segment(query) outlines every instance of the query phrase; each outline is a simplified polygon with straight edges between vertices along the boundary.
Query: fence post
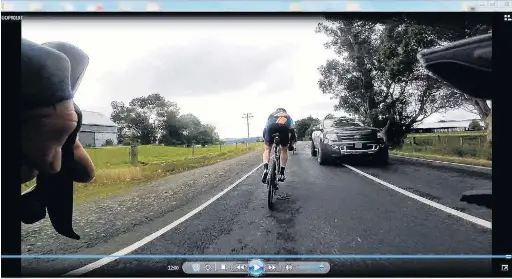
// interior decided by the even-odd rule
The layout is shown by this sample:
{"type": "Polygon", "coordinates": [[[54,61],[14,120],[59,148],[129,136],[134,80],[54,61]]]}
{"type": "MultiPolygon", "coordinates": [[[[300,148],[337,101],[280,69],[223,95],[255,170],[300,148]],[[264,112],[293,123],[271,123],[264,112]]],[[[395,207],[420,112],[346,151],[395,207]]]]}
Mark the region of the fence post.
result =
{"type": "Polygon", "coordinates": [[[415,145],[416,145],[416,137],[413,137],[412,140],[412,144],[415,145]]]}
{"type": "Polygon", "coordinates": [[[462,147],[464,142],[463,141],[463,137],[460,137],[460,144],[462,147]]]}
{"type": "Polygon", "coordinates": [[[137,165],[138,163],[138,149],[136,145],[131,145],[130,150],[130,160],[132,165],[137,165]]]}
{"type": "Polygon", "coordinates": [[[441,143],[441,136],[439,135],[437,135],[438,139],[438,142],[441,143]]]}
{"type": "Polygon", "coordinates": [[[192,144],[192,156],[195,156],[195,146],[196,145],[192,144]]]}
{"type": "Polygon", "coordinates": [[[222,145],[223,144],[219,143],[219,151],[222,152],[222,145]]]}

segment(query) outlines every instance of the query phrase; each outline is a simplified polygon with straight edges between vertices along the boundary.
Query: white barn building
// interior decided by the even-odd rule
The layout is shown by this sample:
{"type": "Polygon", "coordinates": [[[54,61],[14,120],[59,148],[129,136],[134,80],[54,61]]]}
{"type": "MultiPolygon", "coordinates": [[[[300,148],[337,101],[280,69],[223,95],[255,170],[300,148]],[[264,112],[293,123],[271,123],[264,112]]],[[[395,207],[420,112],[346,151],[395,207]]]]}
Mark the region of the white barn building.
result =
{"type": "Polygon", "coordinates": [[[98,147],[105,146],[107,141],[109,140],[115,145],[117,145],[117,131],[118,125],[116,124],[107,117],[101,113],[97,112],[88,111],[82,110],[82,125],[78,135],[79,139],[81,143],[84,147],[98,147]]]}
{"type": "MultiPolygon", "coordinates": [[[[411,132],[414,133],[429,133],[452,132],[457,132],[468,131],[470,123],[474,120],[469,120],[447,121],[441,121],[433,123],[420,123],[416,125],[413,128],[411,132]]],[[[476,120],[479,121],[482,127],[485,127],[485,123],[480,120],[476,120]]]]}

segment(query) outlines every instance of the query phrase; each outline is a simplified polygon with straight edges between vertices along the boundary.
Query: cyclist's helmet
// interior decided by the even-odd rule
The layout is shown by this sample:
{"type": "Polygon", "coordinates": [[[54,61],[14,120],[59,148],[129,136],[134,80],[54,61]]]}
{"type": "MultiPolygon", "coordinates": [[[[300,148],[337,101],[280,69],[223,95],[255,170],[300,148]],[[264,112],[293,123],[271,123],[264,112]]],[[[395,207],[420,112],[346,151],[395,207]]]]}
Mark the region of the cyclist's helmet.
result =
{"type": "Polygon", "coordinates": [[[282,112],[287,113],[287,111],[283,108],[278,108],[276,111],[276,113],[282,112]]]}

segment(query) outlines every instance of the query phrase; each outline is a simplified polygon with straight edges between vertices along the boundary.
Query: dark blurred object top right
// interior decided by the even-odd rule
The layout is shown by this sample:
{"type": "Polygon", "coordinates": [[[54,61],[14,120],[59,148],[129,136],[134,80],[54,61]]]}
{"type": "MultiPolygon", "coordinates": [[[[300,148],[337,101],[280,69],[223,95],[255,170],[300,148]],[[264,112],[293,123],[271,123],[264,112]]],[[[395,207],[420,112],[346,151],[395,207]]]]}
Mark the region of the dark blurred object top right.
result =
{"type": "Polygon", "coordinates": [[[418,54],[418,58],[425,68],[440,79],[447,83],[452,87],[470,96],[477,98],[490,100],[493,96],[492,83],[492,34],[482,35],[450,43],[444,46],[425,50],[418,54]]]}

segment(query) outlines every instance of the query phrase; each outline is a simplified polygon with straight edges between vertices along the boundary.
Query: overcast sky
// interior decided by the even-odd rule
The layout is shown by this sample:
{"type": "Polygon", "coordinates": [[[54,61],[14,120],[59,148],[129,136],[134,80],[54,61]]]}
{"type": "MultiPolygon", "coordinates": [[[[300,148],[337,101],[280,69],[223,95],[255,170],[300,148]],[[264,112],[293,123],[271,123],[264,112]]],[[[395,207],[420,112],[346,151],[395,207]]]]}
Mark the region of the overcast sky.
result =
{"type": "MultiPolygon", "coordinates": [[[[111,113],[110,101],[120,101],[129,102],[132,98],[157,92],[179,105],[182,113],[191,113],[200,118],[202,122],[215,125],[221,138],[247,136],[247,130],[242,114],[248,112],[255,116],[251,120],[251,136],[260,136],[267,117],[276,107],[284,107],[295,120],[311,115],[320,118],[333,111],[334,101],[322,94],[317,85],[320,76],[317,68],[334,54],[324,49],[325,36],[314,32],[320,18],[238,18],[222,19],[217,17],[168,19],[149,19],[123,18],[101,19],[96,18],[70,19],[57,18],[31,19],[25,17],[23,23],[23,37],[38,43],[56,40],[70,42],[87,52],[90,58],[90,65],[77,93],[75,101],[82,109],[101,112],[107,116],[111,113]]],[[[443,119],[464,119],[475,117],[462,111],[456,111],[448,114],[431,117],[429,121],[443,119]]]]}

